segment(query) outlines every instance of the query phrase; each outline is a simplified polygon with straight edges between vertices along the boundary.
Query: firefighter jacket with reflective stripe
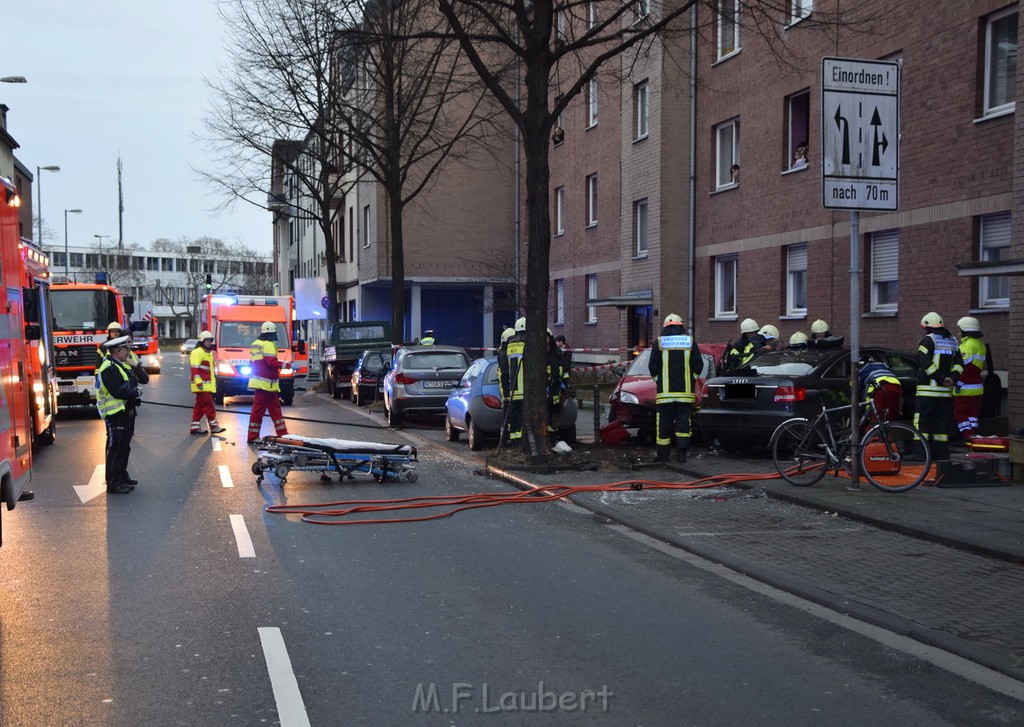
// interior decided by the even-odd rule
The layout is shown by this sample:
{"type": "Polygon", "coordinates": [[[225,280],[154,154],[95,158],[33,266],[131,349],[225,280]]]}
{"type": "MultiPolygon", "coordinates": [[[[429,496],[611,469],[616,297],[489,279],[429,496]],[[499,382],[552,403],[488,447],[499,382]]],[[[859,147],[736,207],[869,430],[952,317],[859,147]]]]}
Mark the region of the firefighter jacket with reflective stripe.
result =
{"type": "Polygon", "coordinates": [[[279,379],[281,364],[277,356],[277,345],[272,341],[258,338],[250,346],[250,359],[252,363],[252,371],[249,378],[248,389],[280,392],[280,386],[279,379]]]}
{"type": "Polygon", "coordinates": [[[508,340],[507,353],[509,365],[510,399],[514,401],[521,401],[524,397],[524,366],[525,332],[520,332],[508,340]]]}
{"type": "Polygon", "coordinates": [[[983,392],[983,384],[982,373],[986,367],[987,351],[986,345],[978,338],[969,334],[965,334],[959,348],[963,361],[963,373],[960,379],[960,387],[956,392],[956,396],[981,396],[983,392]]]}
{"type": "Polygon", "coordinates": [[[191,392],[215,392],[216,388],[213,353],[207,350],[200,344],[193,349],[189,356],[191,371],[191,392]]]}
{"type": "Polygon", "coordinates": [[[547,381],[548,397],[553,404],[558,404],[562,398],[562,394],[568,387],[569,372],[564,363],[564,359],[561,352],[556,345],[552,342],[547,353],[547,381]]]}
{"type": "Polygon", "coordinates": [[[877,387],[883,383],[892,383],[898,386],[901,385],[899,380],[889,366],[884,363],[878,362],[872,362],[861,367],[859,375],[862,390],[862,394],[865,399],[872,394],[877,387]]]}
{"type": "Polygon", "coordinates": [[[756,355],[764,346],[765,340],[759,335],[755,334],[749,335],[744,333],[734,342],[729,343],[726,350],[724,371],[733,371],[747,367],[756,355]]]}
{"type": "Polygon", "coordinates": [[[944,329],[934,330],[922,338],[919,344],[917,355],[920,372],[916,393],[917,397],[952,398],[954,388],[942,384],[947,379],[957,380],[963,372],[963,363],[956,339],[944,329]]]}
{"type": "Polygon", "coordinates": [[[96,373],[97,403],[97,409],[100,416],[105,419],[127,409],[127,401],[134,398],[136,391],[136,384],[129,369],[109,356],[102,363],[96,373]]]}
{"type": "Polygon", "coordinates": [[[510,379],[509,362],[507,348],[507,341],[501,343],[498,352],[497,360],[498,362],[498,375],[500,396],[503,402],[509,398],[510,390],[510,379]]]}
{"type": "Polygon", "coordinates": [[[661,335],[654,341],[650,356],[649,371],[656,385],[656,403],[678,402],[691,403],[695,402],[694,387],[695,381],[703,371],[704,362],[691,336],[687,335],[685,327],[680,325],[673,325],[664,327],[661,335]]]}

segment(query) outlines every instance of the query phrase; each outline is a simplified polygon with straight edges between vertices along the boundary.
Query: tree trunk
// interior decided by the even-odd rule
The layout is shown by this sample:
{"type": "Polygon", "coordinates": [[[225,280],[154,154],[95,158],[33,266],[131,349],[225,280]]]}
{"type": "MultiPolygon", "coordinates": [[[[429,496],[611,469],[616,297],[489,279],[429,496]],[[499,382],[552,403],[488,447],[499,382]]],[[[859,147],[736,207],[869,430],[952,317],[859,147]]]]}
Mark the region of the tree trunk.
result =
{"type": "Polygon", "coordinates": [[[403,205],[400,186],[388,190],[389,218],[391,245],[392,280],[391,289],[392,315],[392,343],[397,344],[403,343],[405,305],[404,243],[402,221],[403,205]]]}

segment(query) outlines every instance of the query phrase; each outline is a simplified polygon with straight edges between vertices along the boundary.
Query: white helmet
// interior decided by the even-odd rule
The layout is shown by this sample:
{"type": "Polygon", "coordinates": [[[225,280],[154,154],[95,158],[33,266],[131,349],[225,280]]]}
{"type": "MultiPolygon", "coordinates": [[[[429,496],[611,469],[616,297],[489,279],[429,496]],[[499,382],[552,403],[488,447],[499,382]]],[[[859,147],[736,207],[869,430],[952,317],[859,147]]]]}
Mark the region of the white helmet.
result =
{"type": "Polygon", "coordinates": [[[811,326],[811,333],[821,335],[829,332],[829,324],[825,320],[821,319],[817,319],[811,326]]]}
{"type": "Polygon", "coordinates": [[[958,320],[957,326],[963,333],[979,333],[981,330],[980,321],[973,317],[967,316],[958,320]]]}
{"type": "Polygon", "coordinates": [[[764,337],[770,339],[774,339],[778,338],[779,334],[778,328],[771,324],[767,324],[760,329],[759,334],[764,337]]]}
{"type": "Polygon", "coordinates": [[[790,337],[789,341],[789,345],[792,346],[806,345],[808,340],[808,336],[803,332],[797,331],[790,337]]]}
{"type": "Polygon", "coordinates": [[[668,315],[664,320],[663,327],[666,327],[670,325],[683,325],[683,319],[678,315],[673,313],[668,315]]]}
{"type": "Polygon", "coordinates": [[[199,335],[198,340],[201,342],[208,339],[213,339],[213,333],[207,330],[203,330],[199,335]]]}
{"type": "Polygon", "coordinates": [[[526,330],[526,317],[522,317],[517,319],[514,326],[514,330],[517,332],[522,332],[526,330]]]}
{"type": "Polygon", "coordinates": [[[750,318],[746,318],[748,319],[743,320],[740,327],[741,333],[754,333],[759,330],[759,326],[757,322],[750,318]]]}
{"type": "Polygon", "coordinates": [[[113,321],[107,325],[107,330],[108,332],[112,330],[123,330],[122,324],[117,321],[113,321]]]}
{"type": "Polygon", "coordinates": [[[276,324],[270,321],[267,321],[262,324],[260,329],[262,334],[271,333],[277,333],[277,328],[276,324]]]}
{"type": "Polygon", "coordinates": [[[506,328],[502,333],[500,339],[502,343],[506,342],[515,335],[516,331],[512,328],[506,328]]]}
{"type": "Polygon", "coordinates": [[[944,323],[942,317],[935,312],[929,312],[921,319],[921,328],[936,328],[943,327],[944,323]]]}

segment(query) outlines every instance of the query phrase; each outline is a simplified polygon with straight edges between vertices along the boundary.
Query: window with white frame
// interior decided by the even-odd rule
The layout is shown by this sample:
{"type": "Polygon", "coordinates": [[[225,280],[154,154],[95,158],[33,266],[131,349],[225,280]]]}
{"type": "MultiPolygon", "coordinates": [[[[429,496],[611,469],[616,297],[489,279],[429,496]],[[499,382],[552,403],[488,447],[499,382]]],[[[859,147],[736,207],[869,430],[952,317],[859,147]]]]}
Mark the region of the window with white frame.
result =
{"type": "Polygon", "coordinates": [[[361,230],[363,246],[365,248],[370,246],[370,206],[366,205],[363,209],[362,220],[362,230],[361,230]]]}
{"type": "Polygon", "coordinates": [[[807,244],[800,244],[787,247],[787,285],[786,300],[787,315],[801,315],[807,313],[807,244]]]}
{"type": "Polygon", "coordinates": [[[588,227],[596,226],[597,222],[597,205],[598,201],[597,197],[598,183],[598,179],[596,174],[587,176],[586,181],[586,200],[587,222],[588,227]]]}
{"type": "Polygon", "coordinates": [[[565,279],[555,279],[555,323],[560,325],[564,323],[565,301],[565,279]]]}
{"type": "Polygon", "coordinates": [[[813,7],[813,0],[790,0],[789,5],[789,10],[788,23],[793,24],[807,17],[811,14],[813,7]]]}
{"type": "Polygon", "coordinates": [[[715,274],[714,289],[715,312],[716,317],[736,316],[736,300],[738,261],[737,255],[727,255],[715,257],[714,276],[715,274]]]}
{"type": "Polygon", "coordinates": [[[807,168],[809,162],[808,155],[810,91],[806,90],[790,96],[787,100],[786,110],[788,127],[788,160],[784,168],[794,169],[807,168]],[[797,153],[802,145],[802,154],[797,153]]]}
{"type": "Polygon", "coordinates": [[[598,8],[598,4],[597,0],[590,0],[588,3],[587,13],[588,23],[588,29],[597,26],[599,19],[598,8]]]}
{"type": "Polygon", "coordinates": [[[985,48],[984,111],[985,115],[1014,110],[1015,100],[1018,14],[1017,5],[990,16],[986,24],[985,48]]]}
{"type": "Polygon", "coordinates": [[[739,165],[739,133],[740,127],[738,118],[715,127],[716,166],[716,187],[720,189],[735,186],[731,170],[734,164],[739,165]]]}
{"type": "Polygon", "coordinates": [[[718,0],[716,17],[717,33],[717,59],[720,60],[740,50],[740,30],[739,17],[741,0],[718,0]]]}
{"type": "Polygon", "coordinates": [[[596,125],[598,120],[598,83],[597,79],[591,79],[588,84],[587,91],[587,114],[588,128],[596,125]]]}
{"type": "Polygon", "coordinates": [[[634,255],[639,257],[648,255],[648,200],[644,198],[633,203],[633,229],[634,255]]]}
{"type": "Polygon", "coordinates": [[[554,198],[554,235],[560,235],[564,234],[564,212],[565,190],[564,186],[556,188],[554,198]]]}
{"type": "Polygon", "coordinates": [[[644,80],[634,86],[634,139],[637,140],[647,137],[649,132],[649,82],[644,80]]]}
{"type": "MultiPolygon", "coordinates": [[[[979,220],[979,259],[984,262],[997,262],[1005,259],[1009,256],[1011,240],[1011,212],[1004,212],[995,214],[981,216],[979,220]]],[[[1007,308],[1009,304],[1009,290],[1010,278],[1003,276],[985,276],[979,278],[979,308],[1007,308]]]]}
{"type": "MultiPolygon", "coordinates": [[[[589,274],[587,277],[587,289],[588,301],[597,299],[598,295],[598,278],[597,274],[589,274]]],[[[593,324],[597,322],[597,306],[587,305],[587,317],[586,322],[593,324]]]]}
{"type": "Polygon", "coordinates": [[[898,310],[898,250],[899,234],[897,229],[872,234],[870,244],[871,268],[871,312],[893,313],[898,310]]]}

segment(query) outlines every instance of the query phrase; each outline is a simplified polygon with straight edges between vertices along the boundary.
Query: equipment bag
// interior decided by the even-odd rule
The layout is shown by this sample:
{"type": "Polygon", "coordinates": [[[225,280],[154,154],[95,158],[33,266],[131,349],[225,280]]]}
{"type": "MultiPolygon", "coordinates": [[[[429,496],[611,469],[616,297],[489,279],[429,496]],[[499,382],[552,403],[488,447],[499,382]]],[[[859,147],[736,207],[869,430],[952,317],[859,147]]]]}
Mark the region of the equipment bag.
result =
{"type": "Polygon", "coordinates": [[[901,470],[901,459],[895,461],[891,458],[885,443],[881,441],[872,441],[865,446],[864,460],[867,471],[872,474],[883,475],[892,475],[899,474],[901,470]]]}

